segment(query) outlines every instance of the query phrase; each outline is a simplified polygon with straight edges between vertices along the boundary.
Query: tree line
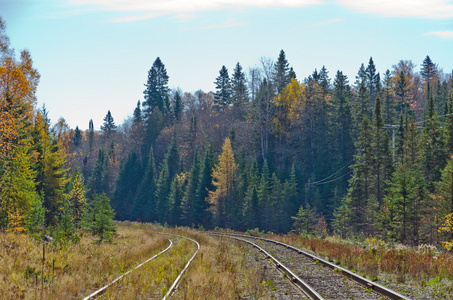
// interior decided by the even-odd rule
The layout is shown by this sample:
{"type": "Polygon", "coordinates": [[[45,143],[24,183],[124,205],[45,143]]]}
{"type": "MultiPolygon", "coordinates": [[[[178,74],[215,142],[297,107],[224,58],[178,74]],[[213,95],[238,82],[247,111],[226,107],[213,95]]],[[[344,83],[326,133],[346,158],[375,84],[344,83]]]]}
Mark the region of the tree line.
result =
{"type": "MultiPolygon", "coordinates": [[[[389,240],[412,244],[427,243],[437,244],[449,237],[440,231],[449,214],[453,212],[451,157],[453,144],[453,92],[451,74],[447,74],[427,56],[418,70],[411,60],[401,60],[380,75],[372,58],[360,67],[353,83],[341,70],[331,77],[325,66],[300,80],[281,49],[276,60],[261,57],[260,64],[245,71],[239,62],[234,67],[230,78],[227,66],[220,67],[218,78],[214,78],[215,91],[189,93],[167,87],[169,76],[162,60],[158,57],[152,65],[145,81],[143,99],[138,101],[129,119],[117,126],[110,110],[105,116],[100,131],[95,131],[92,119],[87,130],[71,129],[62,118],[51,129],[52,142],[60,154],[61,178],[71,178],[76,172],[84,180],[87,198],[104,193],[109,197],[117,219],[209,228],[220,227],[242,230],[255,229],[277,232],[334,233],[346,237],[376,235],[389,240]]],[[[42,195],[47,220],[54,218],[51,192],[42,195]]],[[[46,116],[43,110],[33,109],[34,114],[46,116]]]]}

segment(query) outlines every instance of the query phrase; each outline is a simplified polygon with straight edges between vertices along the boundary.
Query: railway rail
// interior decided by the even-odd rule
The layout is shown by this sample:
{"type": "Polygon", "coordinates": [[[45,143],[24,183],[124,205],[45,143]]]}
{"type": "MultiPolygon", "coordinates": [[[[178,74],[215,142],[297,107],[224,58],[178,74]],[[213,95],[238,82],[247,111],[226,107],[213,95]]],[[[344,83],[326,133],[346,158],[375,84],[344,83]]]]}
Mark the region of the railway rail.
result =
{"type": "MultiPolygon", "coordinates": [[[[94,299],[99,296],[106,292],[107,289],[133,271],[139,268],[145,264],[155,259],[162,254],[166,252],[173,247],[173,241],[169,238],[170,245],[165,249],[147,260],[139,265],[123,274],[114,280],[91,294],[82,300],[89,300],[94,299]]],[[[176,291],[179,285],[181,278],[185,271],[186,271],[198,252],[200,248],[200,246],[198,242],[190,238],[174,234],[159,232],[165,235],[172,236],[188,240],[195,243],[197,245],[197,249],[173,283],[166,294],[163,298],[163,300],[166,300],[170,298],[172,294],[176,291]]]]}
{"type": "MultiPolygon", "coordinates": [[[[223,233],[214,233],[214,235],[219,235],[234,238],[251,243],[249,240],[251,239],[258,243],[262,243],[261,247],[273,245],[281,248],[277,251],[276,256],[284,252],[286,256],[290,252],[300,257],[292,257],[289,263],[293,268],[298,269],[299,277],[303,278],[311,285],[313,290],[317,290],[319,294],[323,295],[327,289],[331,292],[338,291],[340,288],[335,288],[335,280],[338,282],[342,280],[334,279],[340,274],[345,277],[363,287],[362,291],[367,295],[364,299],[378,298],[383,295],[389,299],[410,299],[377,283],[368,280],[356,274],[325,260],[299,248],[273,240],[258,237],[223,233]],[[322,266],[332,270],[326,275],[312,275],[309,270],[323,271],[316,266],[322,266]],[[302,266],[299,261],[302,257],[307,260],[302,266]],[[380,295],[379,297],[374,297],[370,292],[371,290],[380,295]],[[322,289],[324,293],[320,292],[322,289]]],[[[348,289],[354,289],[354,286],[350,286],[346,283],[345,287],[341,287],[342,291],[348,289]]],[[[337,299],[342,296],[338,296],[327,295],[326,298],[337,299]]],[[[315,298],[307,294],[311,299],[324,299],[322,298],[315,298]]],[[[254,243],[256,248],[260,246],[254,243]]],[[[293,276],[288,277],[293,280],[293,276]]],[[[361,298],[356,295],[355,298],[361,298]]]]}

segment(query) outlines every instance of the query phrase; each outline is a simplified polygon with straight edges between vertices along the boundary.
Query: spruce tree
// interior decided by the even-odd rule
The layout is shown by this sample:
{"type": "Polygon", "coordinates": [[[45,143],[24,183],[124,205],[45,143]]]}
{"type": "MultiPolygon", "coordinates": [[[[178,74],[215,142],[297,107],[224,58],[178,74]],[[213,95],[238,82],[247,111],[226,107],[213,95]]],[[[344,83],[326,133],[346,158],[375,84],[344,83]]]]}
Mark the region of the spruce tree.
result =
{"type": "Polygon", "coordinates": [[[275,62],[274,71],[274,79],[275,85],[277,89],[277,93],[280,93],[286,86],[289,82],[290,82],[291,78],[289,74],[289,64],[286,58],[286,54],[285,53],[282,49],[279,54],[279,56],[276,63],[275,62]]]}
{"type": "Polygon", "coordinates": [[[443,128],[441,128],[434,109],[433,96],[431,95],[427,110],[427,119],[424,123],[422,134],[423,161],[425,178],[430,192],[434,192],[434,182],[439,180],[441,171],[445,165],[447,157],[445,150],[445,132],[443,128]]]}
{"type": "Polygon", "coordinates": [[[366,86],[367,86],[371,104],[373,104],[377,94],[377,89],[380,82],[378,80],[378,75],[376,72],[376,68],[373,61],[372,57],[370,57],[369,63],[365,71],[365,78],[366,86]]]}
{"type": "Polygon", "coordinates": [[[172,177],[170,175],[169,166],[169,162],[165,159],[161,166],[155,192],[156,206],[156,217],[157,221],[163,224],[168,221],[170,205],[169,206],[168,198],[170,191],[172,181],[172,177]]]}
{"type": "Polygon", "coordinates": [[[423,60],[421,71],[420,74],[424,80],[426,84],[426,98],[429,103],[431,95],[432,94],[430,84],[433,79],[437,76],[437,70],[436,66],[432,61],[429,56],[425,56],[427,57],[423,60]]]}
{"type": "Polygon", "coordinates": [[[175,176],[171,185],[169,193],[168,200],[170,208],[169,215],[169,223],[172,225],[181,225],[182,209],[181,205],[182,203],[184,183],[183,180],[184,180],[183,176],[175,176]]]}
{"type": "Polygon", "coordinates": [[[81,144],[82,138],[82,133],[77,125],[74,132],[73,141],[73,143],[75,147],[77,147],[81,144]]]}
{"type": "Polygon", "coordinates": [[[200,173],[196,192],[196,196],[193,203],[193,223],[196,225],[201,225],[206,228],[212,227],[212,218],[211,214],[209,210],[210,204],[208,201],[209,191],[214,189],[212,182],[212,170],[215,164],[215,158],[213,150],[211,145],[209,145],[204,154],[203,158],[200,162],[200,173]]]}
{"type": "Polygon", "coordinates": [[[114,122],[114,120],[111,114],[110,110],[108,110],[108,112],[104,118],[104,122],[101,126],[101,131],[102,129],[103,133],[108,135],[108,136],[115,132],[117,127],[114,122]]]}
{"type": "Polygon", "coordinates": [[[118,220],[126,220],[131,219],[135,220],[134,216],[130,215],[134,202],[133,202],[139,185],[143,176],[143,173],[141,165],[138,159],[137,153],[133,152],[128,155],[126,159],[122,164],[117,178],[116,185],[112,200],[112,206],[116,213],[118,220]]]}
{"type": "Polygon", "coordinates": [[[152,66],[148,72],[148,77],[147,82],[145,85],[146,88],[144,92],[143,91],[145,100],[143,103],[144,111],[145,115],[145,119],[149,119],[155,108],[158,108],[163,115],[167,114],[169,107],[169,92],[168,83],[169,77],[166,70],[164,65],[159,57],[157,57],[152,66]]]}
{"type": "Polygon", "coordinates": [[[198,149],[195,149],[194,157],[192,166],[190,171],[187,185],[184,193],[183,202],[182,200],[183,206],[183,218],[187,226],[195,225],[195,216],[194,203],[197,196],[197,191],[200,174],[200,167],[201,169],[200,159],[198,153],[198,149]]]}
{"type": "Polygon", "coordinates": [[[232,75],[231,84],[231,96],[232,102],[235,107],[240,107],[247,103],[249,100],[248,92],[245,75],[242,71],[242,68],[238,61],[236,65],[232,75]]]}
{"type": "Polygon", "coordinates": [[[132,219],[138,220],[146,222],[152,222],[156,220],[156,204],[155,197],[154,193],[156,188],[157,174],[154,157],[153,149],[151,148],[149,154],[148,163],[144,175],[141,179],[140,185],[138,187],[136,195],[134,201],[133,210],[131,216],[132,219]]]}
{"type": "Polygon", "coordinates": [[[226,109],[230,105],[232,100],[231,97],[232,92],[231,87],[230,79],[228,73],[228,69],[223,65],[219,72],[219,76],[216,79],[215,83],[216,87],[216,91],[214,95],[214,106],[217,110],[222,111],[226,109]]]}

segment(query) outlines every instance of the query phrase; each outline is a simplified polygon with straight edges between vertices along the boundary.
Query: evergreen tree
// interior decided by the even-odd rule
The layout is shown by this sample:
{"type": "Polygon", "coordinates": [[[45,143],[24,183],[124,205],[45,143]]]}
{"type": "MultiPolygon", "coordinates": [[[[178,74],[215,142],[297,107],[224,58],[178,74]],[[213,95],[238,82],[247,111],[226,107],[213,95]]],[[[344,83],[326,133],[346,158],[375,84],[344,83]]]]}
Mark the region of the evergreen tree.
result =
{"type": "Polygon", "coordinates": [[[93,149],[94,145],[94,126],[93,121],[94,120],[90,119],[89,124],[89,137],[88,135],[89,142],[89,146],[90,154],[93,149]]]}
{"type": "Polygon", "coordinates": [[[447,154],[452,156],[453,152],[453,80],[451,80],[450,94],[448,98],[448,104],[447,109],[448,107],[446,121],[447,138],[446,142],[447,150],[447,154]]]}
{"type": "Polygon", "coordinates": [[[113,196],[112,201],[112,205],[117,215],[117,219],[121,220],[125,220],[130,219],[130,213],[134,203],[133,201],[135,197],[138,187],[143,177],[143,173],[142,168],[138,159],[138,156],[134,151],[127,156],[126,160],[122,163],[116,182],[116,187],[113,196]]]}
{"type": "Polygon", "coordinates": [[[434,109],[433,97],[431,95],[427,110],[427,119],[424,123],[422,134],[423,146],[422,144],[423,152],[422,156],[423,158],[424,172],[429,191],[433,193],[434,187],[434,182],[439,180],[441,171],[445,165],[447,155],[445,151],[445,131],[441,128],[434,109]]]}
{"type": "Polygon", "coordinates": [[[102,193],[103,194],[94,194],[93,196],[92,205],[88,211],[86,219],[90,221],[85,225],[93,234],[99,237],[99,242],[106,241],[111,241],[115,232],[116,234],[116,227],[113,221],[115,214],[114,210],[111,208],[110,204],[109,199],[106,194],[102,193]]]}
{"type": "Polygon", "coordinates": [[[368,92],[370,99],[371,104],[373,104],[377,94],[378,85],[380,84],[378,77],[379,76],[376,72],[376,68],[373,61],[372,57],[370,57],[369,63],[365,71],[365,82],[368,89],[368,92]]]}
{"type": "Polygon", "coordinates": [[[437,77],[437,70],[436,66],[432,61],[429,56],[425,56],[427,57],[423,60],[421,71],[420,74],[425,81],[426,85],[426,97],[427,101],[429,101],[431,96],[431,91],[430,84],[432,80],[436,77],[437,77]]]}
{"type": "Polygon", "coordinates": [[[181,225],[182,209],[181,205],[183,196],[184,180],[185,182],[184,176],[178,176],[177,174],[174,178],[170,188],[169,197],[168,201],[170,206],[169,219],[169,223],[173,225],[181,225]]]}
{"type": "Polygon", "coordinates": [[[263,231],[264,230],[269,230],[270,219],[271,215],[270,198],[270,194],[271,192],[269,171],[267,161],[265,160],[262,168],[261,177],[258,189],[258,193],[260,212],[260,218],[263,231]]]}
{"type": "Polygon", "coordinates": [[[314,208],[311,208],[309,204],[308,203],[305,209],[302,204],[297,213],[297,215],[292,217],[294,221],[293,226],[293,231],[297,233],[298,234],[304,233],[305,234],[314,234],[315,230],[316,218],[316,212],[314,208]]]}
{"type": "Polygon", "coordinates": [[[231,96],[232,102],[235,107],[240,107],[247,103],[249,101],[248,92],[245,75],[242,71],[242,68],[238,61],[235,67],[232,77],[231,82],[231,96]]]}
{"type": "Polygon", "coordinates": [[[214,83],[216,84],[216,91],[214,95],[214,106],[217,110],[222,111],[226,109],[231,103],[231,93],[232,95],[230,80],[228,73],[228,69],[223,65],[219,72],[219,75],[214,83]]]}
{"type": "Polygon", "coordinates": [[[109,136],[116,131],[117,126],[115,125],[114,120],[111,114],[110,110],[108,110],[108,112],[106,116],[103,118],[104,122],[101,126],[101,130],[106,134],[109,136]]]}
{"type": "Polygon", "coordinates": [[[174,116],[176,121],[180,121],[182,116],[183,111],[184,109],[181,97],[181,94],[178,92],[180,91],[176,91],[174,99],[173,110],[174,116]]]}
{"type": "Polygon", "coordinates": [[[290,81],[291,78],[289,72],[289,64],[286,58],[286,54],[282,49],[279,54],[279,56],[276,63],[274,67],[274,77],[275,85],[277,89],[277,93],[280,93],[286,86],[290,81]]]}
{"type": "Polygon", "coordinates": [[[133,116],[133,124],[134,126],[138,126],[140,123],[141,125],[143,120],[141,106],[140,100],[138,100],[136,108],[134,109],[133,116]]]}
{"type": "Polygon", "coordinates": [[[157,209],[156,207],[156,217],[157,221],[163,224],[168,221],[170,205],[169,206],[168,198],[170,191],[172,181],[172,177],[170,175],[169,166],[169,162],[165,159],[160,169],[159,177],[156,185],[155,196],[157,209]]]}
{"type": "Polygon", "coordinates": [[[409,106],[408,97],[409,89],[407,86],[406,77],[403,71],[400,71],[396,79],[395,91],[395,95],[399,96],[400,101],[399,108],[399,113],[401,113],[407,110],[409,110],[409,106]]]}
{"type": "Polygon", "coordinates": [[[98,156],[96,160],[90,177],[89,186],[89,197],[95,193],[101,193],[107,191],[105,181],[106,171],[108,163],[108,158],[105,149],[101,147],[98,151],[98,156]]]}
{"type": "Polygon", "coordinates": [[[385,73],[384,72],[383,99],[383,114],[384,122],[387,124],[393,124],[396,119],[395,117],[396,113],[396,109],[395,111],[396,106],[394,102],[393,91],[393,84],[391,74],[391,72],[387,69],[385,73]]]}
{"type": "Polygon", "coordinates": [[[352,230],[351,234],[368,233],[373,232],[374,213],[376,209],[376,205],[373,200],[371,187],[373,180],[373,166],[372,129],[366,117],[362,123],[362,129],[358,140],[356,146],[355,164],[351,166],[353,171],[353,175],[349,182],[350,184],[347,195],[343,200],[336,217],[342,219],[335,222],[343,227],[341,228],[335,228],[339,231],[344,228],[352,230]]]}
{"type": "Polygon", "coordinates": [[[195,225],[195,216],[194,203],[197,196],[197,192],[198,184],[200,176],[200,167],[201,169],[200,159],[198,153],[198,149],[195,149],[195,152],[192,166],[189,175],[188,181],[184,195],[182,203],[183,203],[183,212],[185,224],[189,226],[193,224],[195,225]]]}
{"type": "Polygon", "coordinates": [[[212,224],[211,219],[211,214],[209,210],[210,204],[208,200],[209,192],[214,189],[213,182],[212,174],[212,170],[215,164],[215,158],[214,153],[211,146],[208,146],[204,154],[203,158],[200,162],[200,174],[197,187],[196,194],[193,205],[193,223],[196,225],[201,225],[205,227],[211,227],[212,224]]]}
{"type": "Polygon", "coordinates": [[[82,139],[82,133],[79,128],[77,125],[74,133],[73,142],[74,146],[78,147],[81,143],[82,139]]]}
{"type": "Polygon", "coordinates": [[[163,115],[167,114],[169,107],[169,92],[168,83],[169,77],[166,70],[164,65],[159,57],[157,57],[152,66],[148,72],[148,77],[144,94],[145,101],[143,102],[145,117],[147,120],[154,112],[155,108],[158,108],[163,115]]]}
{"type": "Polygon", "coordinates": [[[151,148],[149,154],[148,163],[143,177],[138,187],[136,195],[134,201],[133,211],[131,215],[132,219],[140,220],[147,222],[151,222],[156,220],[156,204],[155,197],[154,193],[156,188],[156,181],[157,174],[154,157],[153,149],[151,148]]]}

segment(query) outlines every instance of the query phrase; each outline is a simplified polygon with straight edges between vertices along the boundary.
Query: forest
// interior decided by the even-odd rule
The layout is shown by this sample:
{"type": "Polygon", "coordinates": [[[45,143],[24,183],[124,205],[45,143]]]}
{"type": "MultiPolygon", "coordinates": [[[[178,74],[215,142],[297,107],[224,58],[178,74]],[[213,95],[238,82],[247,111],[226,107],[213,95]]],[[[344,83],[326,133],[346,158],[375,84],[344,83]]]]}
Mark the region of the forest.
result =
{"type": "Polygon", "coordinates": [[[217,227],[243,231],[252,230],[279,233],[293,232],[322,236],[334,234],[346,238],[378,237],[384,240],[412,245],[427,244],[442,245],[450,250],[453,222],[453,74],[447,73],[427,55],[418,67],[412,60],[400,60],[380,75],[372,57],[358,68],[356,78],[348,78],[341,70],[331,74],[324,65],[309,74],[296,74],[282,49],[276,59],[260,58],[260,65],[244,70],[239,62],[230,71],[223,65],[214,79],[215,91],[190,93],[168,87],[171,70],[167,73],[164,62],[157,56],[144,80],[143,98],[131,107],[131,117],[117,125],[108,107],[99,131],[95,130],[94,121],[90,120],[86,131],[70,127],[62,117],[52,124],[46,107],[37,108],[36,91],[40,77],[27,50],[21,51],[18,58],[10,47],[5,24],[0,18],[0,229],[34,233],[52,228],[67,236],[88,222],[93,232],[99,232],[114,214],[116,219],[209,229],[217,227]]]}

